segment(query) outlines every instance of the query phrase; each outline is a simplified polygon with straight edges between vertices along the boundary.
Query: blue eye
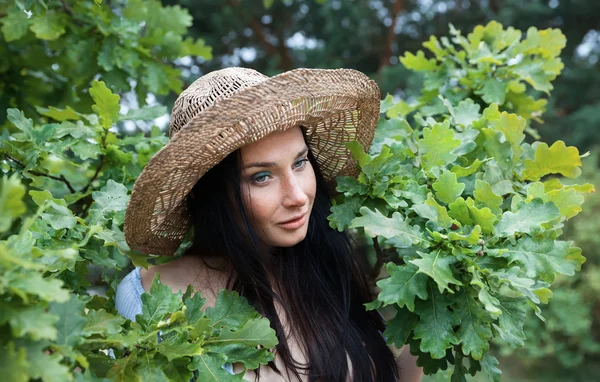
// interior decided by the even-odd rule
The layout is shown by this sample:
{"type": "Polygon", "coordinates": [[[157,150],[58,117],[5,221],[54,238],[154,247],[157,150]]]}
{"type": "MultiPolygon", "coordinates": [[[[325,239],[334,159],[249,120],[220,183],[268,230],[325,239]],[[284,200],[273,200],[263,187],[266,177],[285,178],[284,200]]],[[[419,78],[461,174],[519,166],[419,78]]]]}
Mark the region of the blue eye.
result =
{"type": "Polygon", "coordinates": [[[299,160],[294,164],[295,168],[301,168],[305,166],[308,161],[307,157],[299,160]]]}
{"type": "Polygon", "coordinates": [[[261,183],[265,183],[268,177],[270,176],[269,173],[265,172],[262,172],[257,174],[252,177],[252,181],[259,184],[261,183]]]}

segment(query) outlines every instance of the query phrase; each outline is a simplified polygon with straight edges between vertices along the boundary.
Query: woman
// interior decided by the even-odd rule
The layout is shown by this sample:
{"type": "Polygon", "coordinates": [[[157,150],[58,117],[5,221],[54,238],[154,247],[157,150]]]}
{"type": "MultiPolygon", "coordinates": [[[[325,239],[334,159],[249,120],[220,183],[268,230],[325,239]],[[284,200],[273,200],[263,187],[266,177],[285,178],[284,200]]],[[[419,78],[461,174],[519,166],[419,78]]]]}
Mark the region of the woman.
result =
{"type": "MultiPolygon", "coordinates": [[[[348,235],[330,229],[327,222],[330,206],[330,194],[337,175],[356,175],[356,165],[343,144],[356,139],[366,147],[371,143],[379,114],[379,90],[373,81],[353,70],[298,69],[269,78],[249,69],[231,68],[210,73],[200,78],[180,95],[173,110],[170,127],[171,141],[152,158],[135,184],[125,218],[125,236],[132,248],[151,254],[173,255],[191,227],[194,243],[184,256],[166,264],[145,270],[136,269],[124,279],[117,291],[117,310],[130,319],[141,311],[140,293],[148,291],[155,274],[160,273],[162,282],[178,292],[191,284],[207,299],[206,307],[214,304],[218,291],[225,288],[238,291],[270,321],[279,338],[274,362],[255,371],[247,371],[243,379],[267,381],[398,381],[400,363],[408,359],[407,374],[402,369],[402,381],[420,380],[420,372],[406,351],[396,358],[383,339],[384,322],[377,312],[365,310],[363,304],[372,300],[365,274],[366,259],[354,253],[348,235]]],[[[226,365],[231,373],[242,372],[242,365],[226,365]]]]}

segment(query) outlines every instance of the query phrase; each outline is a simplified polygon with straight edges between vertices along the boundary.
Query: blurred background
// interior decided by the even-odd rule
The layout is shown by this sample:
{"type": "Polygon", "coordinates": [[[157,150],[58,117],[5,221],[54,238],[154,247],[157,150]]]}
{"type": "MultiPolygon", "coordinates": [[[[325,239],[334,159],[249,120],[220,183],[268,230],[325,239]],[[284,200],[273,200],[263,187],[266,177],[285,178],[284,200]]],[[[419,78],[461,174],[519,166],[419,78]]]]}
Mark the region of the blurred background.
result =
{"type": "MultiPolygon", "coordinates": [[[[68,51],[47,37],[39,47],[26,37],[16,39],[6,38],[7,33],[21,33],[10,22],[12,15],[0,7],[4,36],[0,43],[0,110],[16,106],[32,118],[39,111],[34,105],[70,106],[84,109],[92,103],[85,93],[91,79],[101,77],[113,91],[122,94],[124,108],[161,104],[171,108],[179,90],[209,71],[230,66],[250,67],[269,75],[300,67],[325,68],[353,68],[366,73],[379,84],[383,94],[408,100],[419,95],[422,81],[419,73],[408,71],[399,62],[398,56],[407,51],[416,52],[431,35],[448,35],[449,23],[466,34],[476,26],[492,20],[526,31],[529,27],[561,29],[568,39],[562,54],[565,69],[556,81],[542,122],[532,122],[544,141],[551,143],[559,139],[591,154],[583,160],[583,176],[579,183],[589,182],[599,188],[600,104],[600,0],[222,0],[104,1],[106,5],[130,18],[163,26],[160,35],[146,36],[134,41],[161,49],[160,64],[176,69],[172,72],[145,62],[143,72],[139,72],[130,50],[119,54],[119,46],[136,33],[123,24],[106,33],[100,48],[81,38],[100,32],[85,29],[88,19],[78,19],[77,7],[95,7],[94,1],[56,1],[57,17],[71,17],[62,27],[83,29],[69,31],[68,51]],[[183,41],[187,56],[168,51],[181,43],[181,34],[192,39],[183,41]],[[169,10],[153,20],[152,7],[155,2],[169,10]],[[88,53],[96,48],[97,57],[88,53]]],[[[546,325],[533,316],[528,321],[526,331],[528,338],[524,348],[514,351],[497,344],[493,350],[499,358],[504,381],[600,381],[600,256],[596,248],[600,245],[600,196],[592,194],[587,197],[581,214],[565,225],[565,237],[580,246],[587,260],[578,276],[558,280],[553,288],[554,298],[542,312],[547,319],[546,325]]],[[[153,124],[126,121],[120,128],[132,133],[149,130],[153,124]]],[[[153,121],[162,129],[167,128],[167,114],[153,121]]],[[[44,3],[28,0],[20,2],[26,10],[44,3]]],[[[449,380],[449,375],[439,373],[424,381],[449,380]]],[[[102,17],[101,11],[90,8],[84,17],[102,17]]],[[[56,30],[35,31],[37,36],[51,36],[56,30]]],[[[0,126],[6,124],[6,112],[0,114],[0,126]]]]}

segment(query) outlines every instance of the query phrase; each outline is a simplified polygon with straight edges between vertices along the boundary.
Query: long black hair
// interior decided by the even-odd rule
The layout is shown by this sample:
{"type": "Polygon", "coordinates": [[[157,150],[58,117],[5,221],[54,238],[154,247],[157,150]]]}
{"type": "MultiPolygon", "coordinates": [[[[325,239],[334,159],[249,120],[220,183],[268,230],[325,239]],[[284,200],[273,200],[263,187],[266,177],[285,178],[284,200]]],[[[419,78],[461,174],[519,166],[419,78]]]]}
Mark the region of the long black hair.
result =
{"type": "MultiPolygon", "coordinates": [[[[325,182],[316,160],[309,150],[308,158],[315,172],[317,187],[306,238],[292,247],[280,248],[266,248],[259,239],[243,205],[240,180],[241,160],[239,150],[230,155],[205,174],[194,187],[187,203],[192,217],[194,234],[192,247],[187,251],[188,255],[224,258],[233,269],[227,282],[227,288],[238,292],[269,320],[279,339],[277,352],[287,368],[300,380],[299,370],[308,370],[309,381],[346,381],[349,373],[348,357],[352,367],[351,381],[398,381],[398,371],[394,358],[382,335],[385,325],[378,311],[366,311],[363,304],[372,300],[366,276],[368,266],[365,255],[355,251],[348,235],[330,228],[327,219],[331,205],[325,182]],[[290,327],[307,357],[308,365],[302,365],[292,359],[284,330],[275,309],[274,301],[279,301],[285,312],[290,327]],[[271,285],[271,279],[278,285],[271,285]]],[[[273,362],[268,365],[275,371],[281,374],[273,362]]]]}

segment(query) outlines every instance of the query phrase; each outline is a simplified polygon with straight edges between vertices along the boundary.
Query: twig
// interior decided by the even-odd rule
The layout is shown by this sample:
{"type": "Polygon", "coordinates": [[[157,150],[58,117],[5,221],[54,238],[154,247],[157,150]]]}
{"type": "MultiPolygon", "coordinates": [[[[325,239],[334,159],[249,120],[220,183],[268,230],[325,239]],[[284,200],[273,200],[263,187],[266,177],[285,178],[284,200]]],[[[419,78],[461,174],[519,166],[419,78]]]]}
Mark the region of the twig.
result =
{"type": "MultiPolygon", "coordinates": [[[[55,176],[34,170],[28,170],[26,171],[32,174],[32,175],[45,177],[62,182],[65,184],[71,193],[76,193],[76,190],[72,186],[68,180],[62,174],[59,176],[55,176]]],[[[22,162],[16,159],[5,153],[4,154],[5,158],[19,165],[25,169],[26,165],[22,162]]]]}
{"type": "Polygon", "coordinates": [[[376,262],[372,269],[371,276],[373,280],[376,280],[380,272],[383,265],[388,258],[388,255],[383,251],[378,242],[377,236],[372,239],[377,256],[376,262]]]}
{"type": "Polygon", "coordinates": [[[81,193],[85,193],[89,189],[92,184],[96,179],[100,172],[103,166],[105,157],[103,156],[105,155],[101,155],[100,158],[100,162],[93,176],[88,183],[81,191],[81,193]]]}
{"type": "Polygon", "coordinates": [[[65,0],[61,0],[62,6],[62,7],[65,11],[67,13],[71,16],[75,15],[71,7],[67,4],[65,0]]]}

